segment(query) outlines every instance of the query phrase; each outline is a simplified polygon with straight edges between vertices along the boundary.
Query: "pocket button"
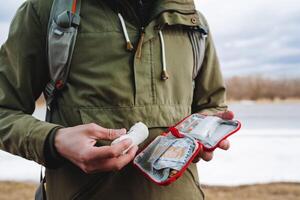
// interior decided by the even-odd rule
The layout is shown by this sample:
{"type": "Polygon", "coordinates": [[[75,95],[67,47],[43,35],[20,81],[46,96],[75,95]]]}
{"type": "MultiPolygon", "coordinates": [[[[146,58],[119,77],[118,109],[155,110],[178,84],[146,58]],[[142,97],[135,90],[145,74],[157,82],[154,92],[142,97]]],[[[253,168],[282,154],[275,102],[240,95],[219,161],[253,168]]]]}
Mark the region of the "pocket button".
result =
{"type": "Polygon", "coordinates": [[[191,22],[194,24],[196,24],[197,21],[195,17],[193,17],[192,19],[191,17],[191,22]]]}

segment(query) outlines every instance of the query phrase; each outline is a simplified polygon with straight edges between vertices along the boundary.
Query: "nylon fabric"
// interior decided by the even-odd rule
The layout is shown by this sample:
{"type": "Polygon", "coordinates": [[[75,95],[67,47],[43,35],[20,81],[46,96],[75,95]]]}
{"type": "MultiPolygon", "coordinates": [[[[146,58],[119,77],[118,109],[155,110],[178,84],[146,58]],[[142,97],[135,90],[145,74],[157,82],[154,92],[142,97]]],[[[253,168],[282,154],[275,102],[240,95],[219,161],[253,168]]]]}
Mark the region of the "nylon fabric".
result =
{"type": "MultiPolygon", "coordinates": [[[[103,1],[82,1],[81,8],[81,20],[68,75],[68,81],[64,88],[56,97],[56,105],[51,111],[51,123],[39,121],[31,116],[34,110],[35,100],[39,97],[46,85],[51,80],[49,72],[47,57],[47,30],[52,1],[38,0],[27,0],[18,11],[12,23],[8,39],[1,49],[0,54],[0,148],[4,150],[45,165],[44,148],[44,143],[49,133],[56,128],[73,126],[93,122],[108,128],[129,127],[139,120],[145,122],[151,129],[149,142],[162,132],[168,126],[172,125],[193,112],[216,111],[224,109],[225,90],[212,38],[209,33],[205,47],[205,53],[202,66],[197,77],[193,80],[194,61],[193,56],[193,48],[188,35],[188,31],[183,27],[190,26],[196,27],[199,25],[208,26],[203,17],[197,14],[192,0],[176,1],[161,0],[155,5],[151,14],[149,23],[145,28],[145,36],[142,47],[141,59],[136,58],[135,51],[129,52],[124,49],[124,37],[117,14],[103,1]],[[163,31],[166,50],[166,59],[170,78],[166,81],[161,81],[161,53],[158,33],[159,27],[163,31]],[[195,22],[193,17],[200,17],[195,22]]],[[[191,169],[192,173],[186,173],[173,186],[166,188],[156,187],[130,166],[116,173],[87,175],[72,164],[67,162],[58,169],[47,168],[46,172],[47,184],[47,196],[49,200],[84,199],[118,199],[126,197],[131,200],[178,199],[198,200],[203,198],[198,182],[196,168],[191,169]],[[145,194],[145,198],[140,195],[145,194]]],[[[139,39],[140,28],[130,22],[124,16],[129,35],[135,49],[139,39]]],[[[124,12],[128,7],[119,7],[124,12]]],[[[98,142],[104,145],[104,140],[98,142]]]]}
{"type": "Polygon", "coordinates": [[[71,51],[72,53],[71,48],[73,45],[72,41],[75,39],[76,35],[76,29],[73,27],[68,28],[64,29],[60,27],[54,22],[50,28],[48,42],[48,55],[50,70],[50,74],[53,80],[66,79],[64,76],[66,75],[66,67],[71,51]]]}

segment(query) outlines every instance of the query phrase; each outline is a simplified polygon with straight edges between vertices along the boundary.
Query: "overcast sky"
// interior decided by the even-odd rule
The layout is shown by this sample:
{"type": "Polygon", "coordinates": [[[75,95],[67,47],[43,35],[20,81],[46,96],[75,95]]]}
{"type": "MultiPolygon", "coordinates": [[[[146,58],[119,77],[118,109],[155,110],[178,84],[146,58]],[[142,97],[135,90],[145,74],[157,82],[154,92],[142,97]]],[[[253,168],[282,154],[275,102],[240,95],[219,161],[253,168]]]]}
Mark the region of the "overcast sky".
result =
{"type": "MultiPolygon", "coordinates": [[[[279,77],[300,77],[300,0],[228,0],[224,1],[216,0],[195,0],[198,10],[204,13],[210,25],[210,29],[213,34],[218,53],[221,61],[223,73],[227,76],[253,74],[258,74],[279,77]]],[[[0,43],[2,44],[6,39],[10,22],[16,10],[23,0],[0,0],[1,5],[0,10],[0,43]]]]}

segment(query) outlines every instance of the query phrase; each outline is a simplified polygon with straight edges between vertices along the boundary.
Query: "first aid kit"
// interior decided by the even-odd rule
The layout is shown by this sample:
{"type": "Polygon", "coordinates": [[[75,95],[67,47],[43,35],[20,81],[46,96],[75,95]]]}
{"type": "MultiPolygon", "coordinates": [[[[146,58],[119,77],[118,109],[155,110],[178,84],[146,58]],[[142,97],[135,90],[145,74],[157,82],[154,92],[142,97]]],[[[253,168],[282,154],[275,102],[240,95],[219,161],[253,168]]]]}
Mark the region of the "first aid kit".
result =
{"type": "Polygon", "coordinates": [[[155,183],[159,185],[168,185],[177,180],[184,172],[201,150],[202,151],[213,151],[217,148],[219,143],[231,135],[237,132],[241,127],[241,123],[237,120],[226,120],[216,116],[208,116],[200,114],[192,114],[184,119],[174,126],[171,127],[165,132],[154,140],[136,156],[133,162],[136,167],[148,178],[155,183]]]}

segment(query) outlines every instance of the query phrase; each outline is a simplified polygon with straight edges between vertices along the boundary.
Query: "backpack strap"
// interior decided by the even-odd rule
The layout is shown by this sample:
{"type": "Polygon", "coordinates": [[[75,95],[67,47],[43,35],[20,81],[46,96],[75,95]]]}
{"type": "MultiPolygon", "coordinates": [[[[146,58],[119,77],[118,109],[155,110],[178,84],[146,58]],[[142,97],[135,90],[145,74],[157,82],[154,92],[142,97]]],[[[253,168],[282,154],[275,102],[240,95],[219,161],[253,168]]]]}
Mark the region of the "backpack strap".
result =
{"type": "MultiPolygon", "coordinates": [[[[56,93],[64,88],[67,80],[68,75],[73,52],[76,40],[78,29],[80,22],[80,16],[81,0],[54,0],[52,6],[49,19],[48,26],[47,45],[48,67],[49,65],[50,80],[46,87],[44,91],[44,95],[46,99],[47,108],[46,117],[46,121],[51,122],[51,110],[50,112],[51,105],[56,95],[56,93]]],[[[35,200],[45,200],[47,199],[45,187],[46,180],[42,173],[42,168],[41,170],[40,184],[35,194],[35,200]]]]}
{"type": "Polygon", "coordinates": [[[46,121],[50,121],[50,117],[47,117],[51,107],[51,105],[58,92],[62,90],[65,86],[67,81],[68,76],[74,48],[76,40],[78,29],[80,22],[80,16],[81,0],[54,0],[52,6],[48,24],[47,49],[48,63],[50,76],[50,80],[45,89],[44,94],[46,98],[47,112],[46,121]]]}
{"type": "Polygon", "coordinates": [[[208,34],[208,30],[204,27],[200,26],[196,27],[193,27],[188,33],[191,43],[193,50],[194,65],[193,70],[193,80],[196,78],[200,70],[204,60],[205,53],[206,39],[208,34]]]}

